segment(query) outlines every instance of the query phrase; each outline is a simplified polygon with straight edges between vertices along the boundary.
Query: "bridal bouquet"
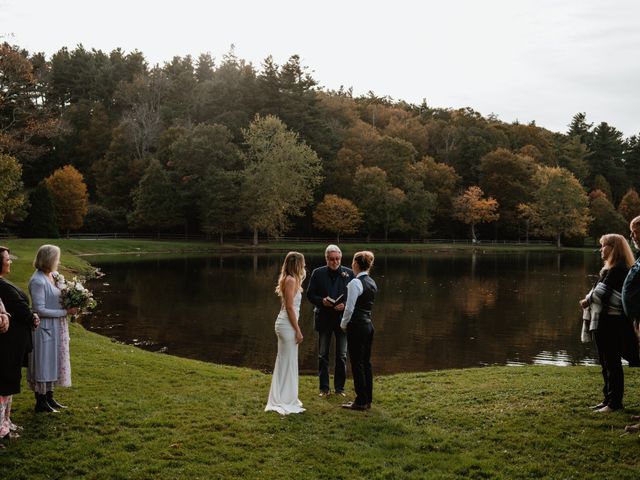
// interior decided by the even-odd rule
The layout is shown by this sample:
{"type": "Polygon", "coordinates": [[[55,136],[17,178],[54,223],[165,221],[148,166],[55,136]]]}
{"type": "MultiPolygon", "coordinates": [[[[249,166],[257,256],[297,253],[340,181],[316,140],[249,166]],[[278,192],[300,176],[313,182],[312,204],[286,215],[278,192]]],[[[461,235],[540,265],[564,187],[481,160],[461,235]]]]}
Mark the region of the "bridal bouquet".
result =
{"type": "Polygon", "coordinates": [[[93,296],[92,292],[85,288],[81,282],[75,277],[70,281],[66,281],[63,275],[56,272],[53,276],[57,287],[60,289],[61,293],[60,299],[62,307],[66,309],[71,308],[78,308],[80,312],[87,309],[92,309],[96,307],[97,303],[93,296]]]}

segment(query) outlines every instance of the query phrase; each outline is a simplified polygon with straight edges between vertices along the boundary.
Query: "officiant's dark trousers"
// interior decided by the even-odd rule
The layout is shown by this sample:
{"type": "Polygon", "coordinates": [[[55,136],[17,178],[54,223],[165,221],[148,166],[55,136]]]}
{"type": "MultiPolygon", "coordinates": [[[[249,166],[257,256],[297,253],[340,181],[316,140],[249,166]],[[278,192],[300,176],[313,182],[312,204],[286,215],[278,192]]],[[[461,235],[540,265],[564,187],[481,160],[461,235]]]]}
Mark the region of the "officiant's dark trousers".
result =
{"type": "Polygon", "coordinates": [[[374,329],[371,322],[366,323],[348,324],[347,329],[347,336],[348,350],[352,369],[352,373],[356,395],[354,403],[363,406],[372,403],[373,397],[373,381],[371,364],[370,360],[374,329]]]}
{"type": "Polygon", "coordinates": [[[318,351],[319,349],[319,376],[320,390],[327,393],[330,389],[329,360],[331,342],[332,336],[335,336],[335,363],[334,388],[337,393],[344,391],[347,369],[346,365],[347,349],[347,336],[338,326],[336,329],[326,330],[322,330],[318,332],[319,336],[318,351]]]}

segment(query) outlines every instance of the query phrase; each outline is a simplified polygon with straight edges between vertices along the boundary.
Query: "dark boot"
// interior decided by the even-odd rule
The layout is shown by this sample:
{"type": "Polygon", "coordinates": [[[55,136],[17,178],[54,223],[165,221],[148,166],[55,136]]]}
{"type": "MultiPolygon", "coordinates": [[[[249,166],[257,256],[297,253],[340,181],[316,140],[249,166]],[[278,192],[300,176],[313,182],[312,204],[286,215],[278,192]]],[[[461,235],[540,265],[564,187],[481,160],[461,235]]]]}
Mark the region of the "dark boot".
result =
{"type": "Polygon", "coordinates": [[[46,400],[49,406],[50,406],[55,409],[65,409],[68,407],[66,406],[61,404],[54,400],[52,391],[50,391],[46,393],[46,400]]]}
{"type": "Polygon", "coordinates": [[[57,413],[58,411],[51,407],[47,402],[46,395],[42,394],[35,393],[36,403],[35,407],[35,411],[38,412],[57,413]]]}

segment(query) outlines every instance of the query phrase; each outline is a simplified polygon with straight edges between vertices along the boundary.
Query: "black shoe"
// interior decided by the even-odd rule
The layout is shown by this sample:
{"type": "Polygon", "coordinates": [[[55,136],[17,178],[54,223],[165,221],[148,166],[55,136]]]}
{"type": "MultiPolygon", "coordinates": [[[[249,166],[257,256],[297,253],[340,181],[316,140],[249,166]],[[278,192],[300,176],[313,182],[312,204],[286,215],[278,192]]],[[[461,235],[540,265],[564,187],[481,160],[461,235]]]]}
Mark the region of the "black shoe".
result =
{"type": "Polygon", "coordinates": [[[58,413],[58,411],[49,405],[46,398],[46,395],[36,393],[35,396],[36,400],[35,411],[38,412],[54,413],[58,413]]]}
{"type": "Polygon", "coordinates": [[[50,391],[46,393],[46,400],[47,402],[52,408],[57,409],[64,409],[68,408],[68,407],[57,402],[53,397],[53,393],[54,392],[50,391]]]}
{"type": "Polygon", "coordinates": [[[588,407],[593,410],[598,410],[608,405],[607,404],[606,402],[602,402],[596,405],[588,407]]]}

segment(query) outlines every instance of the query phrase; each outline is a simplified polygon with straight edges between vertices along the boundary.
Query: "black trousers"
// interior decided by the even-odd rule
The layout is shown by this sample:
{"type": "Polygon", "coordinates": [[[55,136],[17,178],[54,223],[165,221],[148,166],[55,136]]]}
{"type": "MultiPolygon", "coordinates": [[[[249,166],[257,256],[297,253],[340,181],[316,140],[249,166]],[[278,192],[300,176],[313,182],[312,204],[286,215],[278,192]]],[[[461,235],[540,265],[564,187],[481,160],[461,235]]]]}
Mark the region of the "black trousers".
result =
{"type": "Polygon", "coordinates": [[[355,324],[349,323],[347,327],[347,341],[356,397],[354,403],[358,405],[366,405],[371,403],[373,399],[373,379],[370,359],[374,330],[372,323],[360,324],[355,324]]]}
{"type": "Polygon", "coordinates": [[[625,336],[625,326],[626,318],[620,316],[606,315],[602,315],[599,322],[598,328],[595,332],[595,340],[604,381],[603,392],[604,397],[603,402],[613,409],[619,409],[623,407],[624,377],[621,359],[625,336]]]}

